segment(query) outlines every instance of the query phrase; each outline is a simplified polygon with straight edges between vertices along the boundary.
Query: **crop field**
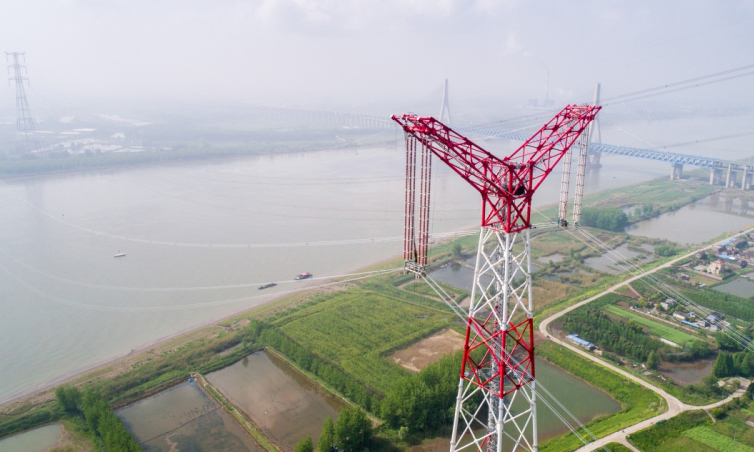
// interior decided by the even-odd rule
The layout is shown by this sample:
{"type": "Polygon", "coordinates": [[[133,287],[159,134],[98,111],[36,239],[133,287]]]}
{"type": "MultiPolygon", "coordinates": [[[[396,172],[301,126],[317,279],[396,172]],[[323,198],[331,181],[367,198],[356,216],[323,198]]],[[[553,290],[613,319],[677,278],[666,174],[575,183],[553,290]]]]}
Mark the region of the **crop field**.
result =
{"type": "Polygon", "coordinates": [[[751,416],[746,406],[751,403],[742,398],[740,403],[731,403],[726,415],[713,422],[706,412],[700,411],[688,411],[677,416],[662,424],[657,424],[647,429],[631,435],[630,442],[643,452],[754,452],[754,429],[745,423],[751,416]]]}
{"type": "Polygon", "coordinates": [[[650,334],[666,339],[680,345],[692,340],[698,339],[693,336],[666,325],[650,320],[644,317],[621,308],[614,305],[607,305],[604,309],[613,314],[632,320],[641,325],[648,327],[650,334]]]}
{"type": "Polygon", "coordinates": [[[754,448],[748,446],[735,441],[728,437],[716,432],[705,426],[700,426],[684,432],[684,435],[692,439],[708,446],[720,452],[754,452],[754,448]]]}
{"type": "Polygon", "coordinates": [[[336,364],[362,382],[376,390],[386,392],[394,381],[409,372],[385,357],[391,352],[403,348],[438,331],[451,325],[452,314],[446,314],[441,311],[403,302],[388,296],[357,289],[353,289],[335,295],[325,301],[296,311],[280,318],[274,322],[284,333],[318,356],[336,364]]]}

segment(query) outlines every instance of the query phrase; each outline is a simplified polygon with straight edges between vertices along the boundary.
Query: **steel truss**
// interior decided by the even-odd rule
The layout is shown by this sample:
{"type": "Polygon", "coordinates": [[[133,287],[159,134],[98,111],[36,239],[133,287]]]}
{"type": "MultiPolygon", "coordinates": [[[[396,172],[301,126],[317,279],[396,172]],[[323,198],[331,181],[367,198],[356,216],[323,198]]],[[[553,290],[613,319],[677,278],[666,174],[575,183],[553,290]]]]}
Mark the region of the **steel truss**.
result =
{"type": "Polygon", "coordinates": [[[505,450],[537,451],[537,444],[533,309],[531,285],[530,230],[508,234],[491,228],[481,228],[470,304],[466,316],[468,320],[465,346],[450,451],[473,450],[502,451],[505,442],[505,450]],[[486,411],[486,425],[481,422],[486,411]]]}
{"type": "MultiPolygon", "coordinates": [[[[538,447],[536,420],[536,383],[535,378],[533,309],[531,285],[530,238],[532,196],[562,158],[567,157],[561,196],[567,201],[570,170],[569,148],[580,138],[579,173],[583,182],[586,145],[582,135],[599,110],[598,106],[567,106],[508,157],[498,158],[434,118],[411,115],[393,116],[405,131],[407,159],[404,256],[407,270],[426,280],[453,310],[467,322],[467,328],[450,451],[536,451],[538,447]],[[431,168],[432,155],[436,156],[480,192],[482,199],[482,222],[470,305],[466,310],[454,302],[426,273],[428,244],[431,168]],[[418,226],[415,219],[417,185],[419,193],[418,226]],[[417,147],[421,143],[420,165],[417,169],[417,147]]],[[[583,192],[583,183],[577,190],[579,201],[583,192]]],[[[565,221],[565,203],[560,220],[565,221]]]]}

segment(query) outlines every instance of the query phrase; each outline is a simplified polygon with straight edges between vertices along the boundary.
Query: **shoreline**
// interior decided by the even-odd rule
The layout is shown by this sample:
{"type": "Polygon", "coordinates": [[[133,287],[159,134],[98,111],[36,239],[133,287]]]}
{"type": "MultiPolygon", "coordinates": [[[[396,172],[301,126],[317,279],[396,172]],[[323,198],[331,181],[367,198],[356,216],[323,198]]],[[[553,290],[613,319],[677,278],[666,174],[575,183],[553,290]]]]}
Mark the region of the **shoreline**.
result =
{"type": "MultiPolygon", "coordinates": [[[[140,346],[125,354],[118,354],[38,384],[11,395],[6,399],[0,400],[0,410],[51,390],[57,387],[101,370],[148,351],[152,348],[164,345],[174,340],[214,326],[222,328],[220,323],[234,318],[301,292],[319,288],[309,285],[296,291],[279,294],[270,294],[270,300],[261,301],[257,305],[240,309],[225,315],[216,317],[203,323],[185,328],[172,334],[155,339],[140,346]]],[[[386,259],[382,259],[353,269],[351,273],[354,273],[387,263],[401,257],[397,255],[386,259]]],[[[330,282],[334,282],[343,277],[337,277],[330,282]]]]}

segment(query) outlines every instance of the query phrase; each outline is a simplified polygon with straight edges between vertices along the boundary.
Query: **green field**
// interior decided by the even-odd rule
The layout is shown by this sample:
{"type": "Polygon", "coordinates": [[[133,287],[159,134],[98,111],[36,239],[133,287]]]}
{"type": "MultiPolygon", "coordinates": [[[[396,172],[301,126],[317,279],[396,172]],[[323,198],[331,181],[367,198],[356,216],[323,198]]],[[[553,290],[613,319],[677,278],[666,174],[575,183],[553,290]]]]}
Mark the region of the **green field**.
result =
{"type": "Polygon", "coordinates": [[[684,435],[708,446],[720,452],[754,452],[754,448],[748,446],[735,441],[728,437],[716,432],[705,426],[700,426],[684,432],[684,435]]]}
{"type": "Polygon", "coordinates": [[[632,320],[637,323],[642,325],[648,327],[651,334],[668,340],[680,345],[682,345],[697,338],[691,335],[671,327],[651,320],[639,315],[626,310],[614,305],[607,305],[604,309],[613,314],[632,320]]]}
{"type": "Polygon", "coordinates": [[[301,309],[277,319],[274,324],[288,336],[321,358],[336,364],[359,380],[377,391],[386,392],[396,380],[409,372],[383,356],[451,325],[451,314],[404,302],[379,294],[357,289],[353,289],[335,295],[320,303],[301,309]]]}
{"type": "Polygon", "coordinates": [[[656,424],[651,427],[631,435],[629,441],[642,452],[754,452],[754,429],[745,423],[751,416],[747,407],[751,402],[745,398],[732,402],[726,406],[727,414],[718,417],[714,423],[705,411],[688,411],[676,416],[661,424],[656,424]]]}

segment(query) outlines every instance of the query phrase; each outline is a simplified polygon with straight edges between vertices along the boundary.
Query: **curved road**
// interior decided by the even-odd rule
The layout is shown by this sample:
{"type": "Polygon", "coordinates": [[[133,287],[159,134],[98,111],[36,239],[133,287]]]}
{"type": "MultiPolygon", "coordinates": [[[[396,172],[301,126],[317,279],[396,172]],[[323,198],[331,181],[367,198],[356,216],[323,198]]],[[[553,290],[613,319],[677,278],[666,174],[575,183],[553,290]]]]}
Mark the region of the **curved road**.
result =
{"type": "MultiPolygon", "coordinates": [[[[550,334],[548,328],[551,323],[564,315],[628,284],[670,266],[679,261],[692,256],[700,251],[712,248],[716,244],[712,244],[686,254],[638,275],[625,280],[594,296],[573,305],[543,320],[539,326],[541,333],[550,340],[560,345],[641,385],[655,392],[664,399],[668,407],[667,411],[659,415],[643,421],[599,439],[580,448],[577,452],[587,452],[599,449],[611,442],[618,442],[628,446],[631,450],[637,450],[627,442],[626,436],[649,427],[659,421],[669,419],[687,410],[711,409],[724,404],[735,398],[744,394],[744,390],[740,389],[724,400],[704,406],[687,405],[665,391],[638,377],[598,358],[593,354],[576,347],[550,334]]],[[[753,231],[753,228],[742,232],[734,234],[729,238],[734,238],[753,231]]],[[[748,382],[744,383],[748,387],[748,382]]]]}

